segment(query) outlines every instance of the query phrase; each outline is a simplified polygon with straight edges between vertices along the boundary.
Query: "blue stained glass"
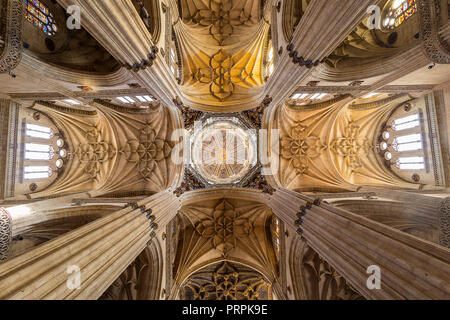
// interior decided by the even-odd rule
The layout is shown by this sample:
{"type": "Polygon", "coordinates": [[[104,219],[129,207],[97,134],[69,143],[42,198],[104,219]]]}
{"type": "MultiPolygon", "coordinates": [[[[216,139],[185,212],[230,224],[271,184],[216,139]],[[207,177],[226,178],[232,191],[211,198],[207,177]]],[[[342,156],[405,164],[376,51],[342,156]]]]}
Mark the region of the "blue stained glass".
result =
{"type": "Polygon", "coordinates": [[[47,7],[38,0],[25,0],[26,11],[24,18],[36,27],[41,30],[47,35],[51,36],[55,34],[57,29],[55,23],[53,16],[49,11],[47,7]]]}

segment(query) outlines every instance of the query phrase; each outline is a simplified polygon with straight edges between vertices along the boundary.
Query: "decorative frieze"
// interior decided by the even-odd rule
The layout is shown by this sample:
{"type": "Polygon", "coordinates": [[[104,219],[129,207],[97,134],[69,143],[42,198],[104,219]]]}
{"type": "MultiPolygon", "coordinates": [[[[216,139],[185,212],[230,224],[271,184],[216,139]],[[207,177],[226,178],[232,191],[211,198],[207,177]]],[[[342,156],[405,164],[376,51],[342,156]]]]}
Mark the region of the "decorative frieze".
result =
{"type": "Polygon", "coordinates": [[[24,4],[22,0],[0,0],[0,42],[3,41],[3,45],[0,48],[0,73],[10,72],[12,70],[20,63],[22,57],[23,45],[22,37],[24,10],[24,4]]]}
{"type": "Polygon", "coordinates": [[[441,203],[439,210],[439,243],[443,246],[450,248],[450,197],[446,197],[441,203]]]}
{"type": "Polygon", "coordinates": [[[0,261],[5,260],[7,259],[10,246],[12,239],[12,220],[10,215],[4,208],[0,208],[0,261]]]}
{"type": "Polygon", "coordinates": [[[447,10],[447,8],[441,8],[440,5],[441,1],[435,0],[423,0],[418,2],[418,7],[420,18],[420,37],[422,41],[422,46],[426,55],[432,62],[440,64],[450,64],[450,44],[439,36],[441,12],[443,10],[447,10]]]}

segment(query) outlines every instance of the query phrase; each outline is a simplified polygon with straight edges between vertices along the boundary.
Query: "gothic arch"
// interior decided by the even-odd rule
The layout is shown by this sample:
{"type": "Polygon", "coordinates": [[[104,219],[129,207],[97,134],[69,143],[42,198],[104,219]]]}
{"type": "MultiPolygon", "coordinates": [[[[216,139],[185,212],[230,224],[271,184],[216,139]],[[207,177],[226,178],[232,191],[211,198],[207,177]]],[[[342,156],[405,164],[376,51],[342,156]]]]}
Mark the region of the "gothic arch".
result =
{"type": "Polygon", "coordinates": [[[155,238],[142,252],[111,285],[103,294],[99,299],[102,300],[156,300],[160,299],[162,282],[163,268],[163,259],[161,249],[158,241],[155,238]]]}
{"type": "Polygon", "coordinates": [[[290,262],[289,262],[293,286],[295,299],[302,300],[361,300],[365,298],[352,288],[345,279],[336,272],[334,268],[325,261],[304,241],[297,237],[294,241],[290,254],[290,262]]]}

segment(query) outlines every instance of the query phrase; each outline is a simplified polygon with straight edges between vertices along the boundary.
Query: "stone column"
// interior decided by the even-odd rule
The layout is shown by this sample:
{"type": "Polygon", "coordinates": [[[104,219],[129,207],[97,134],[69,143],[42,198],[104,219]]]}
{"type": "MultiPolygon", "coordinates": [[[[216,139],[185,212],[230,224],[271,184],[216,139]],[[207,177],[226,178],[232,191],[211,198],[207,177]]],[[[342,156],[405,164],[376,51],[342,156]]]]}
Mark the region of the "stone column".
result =
{"type": "Polygon", "coordinates": [[[351,0],[341,1],[313,0],[309,4],[305,13],[302,17],[294,32],[289,52],[285,46],[274,71],[266,85],[266,90],[264,95],[270,96],[273,100],[272,106],[276,105],[289,94],[293,92],[298,86],[299,82],[308,76],[320,62],[334,50],[352,31],[361,21],[366,14],[367,7],[376,4],[380,1],[374,0],[351,0]]]}
{"type": "Polygon", "coordinates": [[[0,207],[0,261],[8,259],[7,258],[8,252],[11,244],[12,236],[12,222],[10,214],[4,209],[0,207]]]}
{"type": "Polygon", "coordinates": [[[156,49],[149,32],[133,5],[133,1],[129,0],[101,1],[69,0],[59,0],[58,2],[65,8],[72,5],[76,5],[80,8],[81,16],[81,23],[86,30],[109,52],[121,63],[133,69],[132,73],[134,77],[142,82],[146,88],[149,88],[154,95],[165,104],[169,106],[173,105],[172,101],[176,96],[180,96],[180,92],[177,84],[168,66],[161,55],[156,49]]]}
{"type": "Polygon", "coordinates": [[[363,187],[358,190],[364,192],[371,192],[376,194],[377,196],[401,202],[408,206],[412,206],[421,212],[439,221],[439,244],[448,248],[450,248],[450,220],[449,216],[450,208],[449,202],[450,197],[445,198],[433,196],[429,196],[415,192],[410,192],[398,190],[393,190],[371,187],[363,187]]]}
{"type": "Polygon", "coordinates": [[[441,246],[431,243],[366,218],[332,206],[296,192],[278,188],[269,199],[268,203],[276,215],[289,225],[297,230],[300,236],[331,265],[359,292],[368,299],[447,299],[450,295],[450,250],[441,246]],[[373,265],[379,266],[381,273],[381,289],[370,289],[366,286],[369,275],[366,268],[373,265]]]}
{"type": "Polygon", "coordinates": [[[176,214],[180,206],[180,200],[170,191],[164,191],[135,203],[131,203],[124,208],[50,241],[26,253],[0,265],[0,299],[97,299],[142,251],[156,234],[155,230],[164,227],[176,214]],[[72,284],[77,283],[77,271],[79,267],[80,283],[79,289],[73,289],[72,284]]]}

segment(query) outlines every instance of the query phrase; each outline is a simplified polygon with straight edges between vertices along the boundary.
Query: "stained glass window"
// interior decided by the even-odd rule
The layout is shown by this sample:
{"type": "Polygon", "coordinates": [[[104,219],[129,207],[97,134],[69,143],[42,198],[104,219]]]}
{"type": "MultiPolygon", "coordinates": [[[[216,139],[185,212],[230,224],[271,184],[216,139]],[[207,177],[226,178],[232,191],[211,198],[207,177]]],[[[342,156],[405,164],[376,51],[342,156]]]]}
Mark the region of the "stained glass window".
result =
{"type": "Polygon", "coordinates": [[[25,13],[25,19],[35,26],[37,28],[43,31],[46,35],[51,36],[55,35],[57,31],[55,20],[53,16],[49,11],[47,7],[38,0],[25,0],[25,4],[26,8],[25,13]]]}
{"type": "Polygon", "coordinates": [[[394,29],[399,26],[405,21],[411,17],[418,10],[416,0],[393,0],[390,4],[386,12],[385,17],[383,21],[383,27],[389,29],[394,29]]]}

